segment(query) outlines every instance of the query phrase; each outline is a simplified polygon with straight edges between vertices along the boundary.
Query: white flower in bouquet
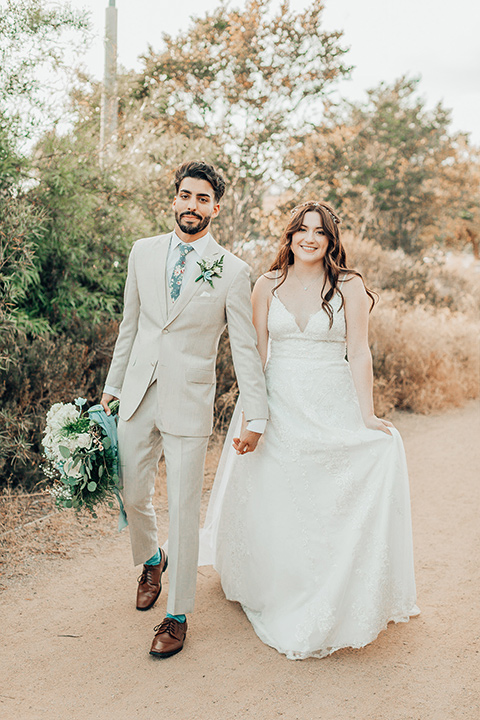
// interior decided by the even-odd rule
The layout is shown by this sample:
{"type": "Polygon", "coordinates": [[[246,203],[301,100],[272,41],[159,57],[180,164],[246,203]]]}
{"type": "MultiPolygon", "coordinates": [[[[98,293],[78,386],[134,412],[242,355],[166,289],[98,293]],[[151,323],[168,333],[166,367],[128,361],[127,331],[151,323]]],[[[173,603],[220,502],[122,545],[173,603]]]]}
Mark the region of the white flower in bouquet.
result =
{"type": "Polygon", "coordinates": [[[77,420],[80,414],[80,409],[71,403],[56,403],[51,407],[46,416],[47,426],[52,434],[59,434],[65,426],[77,420]]]}
{"type": "Polygon", "coordinates": [[[68,439],[64,437],[65,427],[71,423],[75,422],[80,415],[80,409],[72,404],[56,403],[49,410],[46,417],[46,425],[45,434],[42,443],[45,449],[45,454],[47,458],[57,463],[61,463],[64,459],[59,449],[60,443],[67,447],[72,451],[76,445],[68,439]]]}
{"type": "Polygon", "coordinates": [[[88,449],[92,446],[92,436],[88,433],[82,433],[77,435],[75,439],[75,446],[79,448],[88,449]]]}
{"type": "Polygon", "coordinates": [[[62,485],[54,485],[49,488],[49,492],[56,502],[57,507],[64,506],[66,502],[72,502],[72,490],[68,486],[62,485]]]}
{"type": "Polygon", "coordinates": [[[81,478],[82,476],[80,469],[81,465],[78,459],[69,458],[64,462],[63,469],[63,473],[70,478],[81,478]]]}

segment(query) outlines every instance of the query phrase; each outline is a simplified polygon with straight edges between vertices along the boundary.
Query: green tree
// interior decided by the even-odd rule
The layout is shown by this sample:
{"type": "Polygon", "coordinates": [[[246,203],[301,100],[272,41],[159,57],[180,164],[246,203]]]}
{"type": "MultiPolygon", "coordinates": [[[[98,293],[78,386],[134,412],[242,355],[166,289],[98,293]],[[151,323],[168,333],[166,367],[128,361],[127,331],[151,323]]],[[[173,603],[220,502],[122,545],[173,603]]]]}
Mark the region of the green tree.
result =
{"type": "MultiPolygon", "coordinates": [[[[37,121],[48,116],[50,123],[53,116],[46,111],[64,111],[41,85],[39,71],[50,68],[49,78],[65,68],[65,42],[71,43],[70,31],[80,32],[80,44],[84,37],[85,23],[79,16],[66,8],[48,7],[36,0],[21,0],[4,4],[0,9],[0,483],[27,484],[40,480],[41,432],[47,407],[62,397],[59,393],[78,394],[82,391],[91,398],[101,380],[106,345],[111,344],[112,329],[106,324],[100,337],[89,327],[100,311],[110,315],[114,309],[108,295],[115,280],[106,272],[107,301],[103,302],[96,297],[89,317],[81,329],[73,327],[73,311],[68,315],[53,301],[62,289],[59,284],[47,303],[49,274],[44,261],[49,239],[57,240],[63,254],[68,234],[59,239],[52,230],[52,219],[63,210],[58,200],[75,187],[74,180],[68,185],[68,169],[58,167],[58,177],[49,162],[55,162],[52,153],[34,168],[31,157],[26,157],[18,150],[25,138],[38,133],[37,121]],[[54,333],[68,324],[81,336],[79,341],[54,333]],[[49,170],[51,185],[41,185],[49,170]]],[[[91,253],[77,252],[87,267],[83,274],[90,281],[89,290],[94,284],[87,271],[105,251],[101,244],[91,253]]],[[[75,234],[70,226],[70,241],[75,244],[89,231],[77,228],[75,234]]],[[[86,218],[77,213],[76,220],[86,225],[86,218]]],[[[108,231],[108,222],[98,223],[102,230],[108,231]]],[[[115,290],[117,298],[121,291],[119,279],[115,290]]],[[[94,294],[99,292],[98,284],[92,288],[94,294]]],[[[80,274],[78,262],[75,271],[80,274]]],[[[96,164],[93,156],[89,163],[96,164]]]]}
{"type": "Polygon", "coordinates": [[[0,487],[7,483],[29,487],[41,478],[41,436],[46,412],[52,403],[82,394],[92,402],[98,397],[118,327],[111,319],[120,313],[128,243],[126,234],[121,231],[124,197],[108,178],[103,178],[97,164],[89,157],[86,146],[81,153],[71,138],[48,137],[37,147],[36,169],[37,185],[27,190],[23,183],[32,181],[32,169],[27,161],[14,152],[15,138],[10,135],[7,122],[0,129],[0,487]]]}
{"type": "Polygon", "coordinates": [[[0,339],[0,367],[6,368],[13,359],[12,351],[20,332],[39,333],[46,329],[43,322],[32,322],[27,314],[20,307],[25,300],[30,289],[38,280],[34,259],[35,241],[41,233],[42,223],[42,214],[22,197],[18,197],[17,187],[19,178],[25,175],[27,163],[15,150],[15,142],[10,129],[10,122],[0,115],[0,339]]]}
{"type": "Polygon", "coordinates": [[[119,316],[125,276],[126,260],[131,243],[127,228],[129,203],[127,193],[117,186],[112,176],[102,172],[97,162],[96,146],[84,136],[80,140],[74,136],[59,137],[52,132],[37,145],[34,161],[36,184],[28,193],[29,200],[42,211],[43,219],[41,233],[35,248],[35,265],[39,280],[31,289],[23,307],[32,318],[45,318],[55,332],[72,332],[76,337],[82,324],[89,327],[119,316]]]}
{"type": "Polygon", "coordinates": [[[39,125],[44,126],[58,117],[61,96],[65,97],[64,86],[60,79],[70,72],[70,64],[65,57],[69,53],[71,60],[88,40],[89,23],[85,11],[75,11],[68,6],[42,2],[42,0],[7,0],[0,8],[0,108],[11,119],[15,119],[17,139],[31,135],[34,128],[39,125]]]}
{"type": "Polygon", "coordinates": [[[39,336],[45,329],[45,323],[41,321],[32,321],[29,316],[21,307],[33,285],[39,280],[35,265],[35,243],[42,229],[42,214],[19,193],[19,180],[26,177],[28,163],[17,153],[10,121],[0,114],[0,486],[5,470],[8,477],[17,462],[28,460],[30,443],[28,438],[29,422],[18,410],[18,398],[11,402],[11,377],[22,364],[23,353],[28,337],[39,336]]]}

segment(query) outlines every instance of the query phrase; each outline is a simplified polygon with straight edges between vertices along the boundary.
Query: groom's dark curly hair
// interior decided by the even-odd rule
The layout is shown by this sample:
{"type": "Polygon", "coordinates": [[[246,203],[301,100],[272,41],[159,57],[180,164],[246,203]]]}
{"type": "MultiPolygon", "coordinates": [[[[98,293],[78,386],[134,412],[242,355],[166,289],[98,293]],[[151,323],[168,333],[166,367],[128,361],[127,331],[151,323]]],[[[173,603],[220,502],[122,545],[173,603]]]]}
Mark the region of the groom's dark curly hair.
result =
{"type": "Polygon", "coordinates": [[[176,193],[178,193],[180,185],[183,179],[187,177],[195,178],[205,180],[210,183],[214,191],[215,201],[218,203],[224,194],[225,190],[226,184],[224,179],[214,166],[202,161],[190,161],[183,164],[176,169],[175,176],[175,183],[176,193]]]}

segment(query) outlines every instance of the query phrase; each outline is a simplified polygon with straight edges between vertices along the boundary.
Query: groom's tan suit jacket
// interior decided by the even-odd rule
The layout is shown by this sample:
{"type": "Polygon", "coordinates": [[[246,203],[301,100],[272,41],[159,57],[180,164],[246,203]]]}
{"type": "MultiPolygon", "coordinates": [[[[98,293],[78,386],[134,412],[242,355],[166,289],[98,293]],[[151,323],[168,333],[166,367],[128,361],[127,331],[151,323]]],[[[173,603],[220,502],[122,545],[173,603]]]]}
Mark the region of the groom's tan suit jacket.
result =
{"type": "Polygon", "coordinates": [[[220,336],[227,325],[235,370],[246,420],[269,417],[262,364],[256,346],[256,334],[251,321],[250,282],[248,265],[220,246],[210,237],[204,256],[217,261],[224,255],[222,276],[213,278],[213,288],[203,279],[195,283],[201,269],[185,284],[175,304],[170,301],[166,275],[166,263],[171,234],[137,240],[130,254],[125,292],[124,314],[107,379],[106,385],[121,389],[120,416],[126,422],[134,414],[153,380],[157,381],[157,408],[156,423],[160,431],[181,436],[207,436],[212,432],[215,389],[215,363],[220,336]]]}

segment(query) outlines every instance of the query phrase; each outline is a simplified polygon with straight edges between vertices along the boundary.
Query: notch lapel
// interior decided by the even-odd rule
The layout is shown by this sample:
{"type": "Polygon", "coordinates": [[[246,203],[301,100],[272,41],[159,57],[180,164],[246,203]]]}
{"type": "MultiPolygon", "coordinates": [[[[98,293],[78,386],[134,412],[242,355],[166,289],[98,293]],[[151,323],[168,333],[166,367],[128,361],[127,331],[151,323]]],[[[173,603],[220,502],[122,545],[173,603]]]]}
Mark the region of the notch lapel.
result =
{"type": "MultiPolygon", "coordinates": [[[[178,299],[170,308],[168,313],[167,324],[169,324],[174,321],[187,305],[196,293],[200,291],[203,285],[202,281],[195,282],[200,272],[200,267],[197,272],[194,273],[186,285],[182,290],[178,299]]],[[[203,257],[215,259],[219,256],[222,249],[211,236],[203,257]]]]}
{"type": "Polygon", "coordinates": [[[166,267],[168,251],[170,246],[171,234],[162,237],[154,263],[154,270],[155,282],[162,315],[162,321],[164,324],[167,320],[168,314],[167,299],[166,294],[167,290],[166,285],[166,267]]]}

